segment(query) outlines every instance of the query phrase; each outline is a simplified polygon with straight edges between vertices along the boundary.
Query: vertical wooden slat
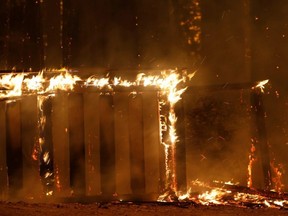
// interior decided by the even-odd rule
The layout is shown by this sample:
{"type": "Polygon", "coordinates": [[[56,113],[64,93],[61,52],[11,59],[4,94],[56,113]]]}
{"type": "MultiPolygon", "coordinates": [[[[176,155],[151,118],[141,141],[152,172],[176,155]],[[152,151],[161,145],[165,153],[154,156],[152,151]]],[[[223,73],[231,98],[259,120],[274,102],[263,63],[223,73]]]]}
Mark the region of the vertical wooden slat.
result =
{"type": "Polygon", "coordinates": [[[54,165],[55,191],[57,196],[66,196],[70,194],[70,157],[69,148],[68,113],[68,97],[67,93],[59,92],[52,100],[52,127],[53,145],[54,165]]]}
{"type": "Polygon", "coordinates": [[[109,195],[109,196],[114,194],[116,190],[115,179],[115,139],[114,134],[115,136],[114,129],[114,116],[113,95],[101,95],[99,103],[100,107],[100,160],[101,182],[101,192],[105,195],[109,195]]]}
{"type": "Polygon", "coordinates": [[[128,115],[128,93],[117,93],[114,95],[115,113],[115,137],[116,169],[116,193],[122,195],[127,194],[131,194],[131,187],[130,164],[130,153],[129,138],[128,115]]]}
{"type": "Polygon", "coordinates": [[[38,101],[38,106],[42,106],[38,108],[38,123],[44,125],[37,125],[39,126],[38,137],[41,141],[39,148],[40,154],[40,174],[45,193],[50,193],[54,188],[54,180],[53,171],[54,161],[53,152],[52,129],[52,100],[51,96],[38,96],[38,100],[42,100],[42,105],[38,101]]]}
{"type": "Polygon", "coordinates": [[[163,192],[167,189],[168,185],[166,169],[167,169],[166,165],[166,150],[164,145],[167,141],[169,137],[168,125],[167,124],[168,122],[169,106],[165,105],[162,104],[160,110],[160,125],[161,129],[160,133],[161,140],[161,144],[159,148],[159,153],[160,173],[160,190],[161,194],[163,192]]]}
{"type": "Polygon", "coordinates": [[[166,185],[166,174],[165,157],[165,146],[161,143],[159,147],[159,157],[160,171],[159,186],[159,190],[161,194],[165,189],[166,185]]]}
{"type": "Polygon", "coordinates": [[[176,132],[178,137],[178,141],[176,144],[176,173],[177,189],[184,192],[187,190],[187,185],[186,164],[186,154],[185,133],[185,115],[184,104],[183,99],[176,104],[175,108],[175,112],[177,117],[176,128],[176,132]]]}
{"type": "Polygon", "coordinates": [[[7,106],[6,130],[7,146],[6,150],[7,152],[8,178],[9,180],[9,198],[18,198],[22,195],[20,194],[23,184],[23,162],[21,142],[20,111],[20,101],[13,101],[7,104],[7,106]]]}
{"type": "MultiPolygon", "coordinates": [[[[186,171],[185,169],[186,175],[186,185],[188,185],[189,186],[191,181],[194,179],[195,179],[195,172],[193,169],[193,164],[196,165],[195,162],[195,157],[193,157],[196,151],[195,149],[194,152],[192,147],[194,143],[192,141],[191,135],[189,134],[192,134],[191,120],[190,115],[187,117],[186,133],[187,136],[185,137],[187,138],[186,145],[186,156],[185,154],[186,162],[186,171]]],[[[189,109],[193,110],[192,109],[191,105],[189,106],[186,104],[189,108],[189,109]]]]}
{"type": "Polygon", "coordinates": [[[77,94],[71,93],[69,96],[69,129],[70,151],[70,178],[71,186],[76,196],[83,195],[85,194],[85,157],[84,134],[84,127],[83,104],[83,94],[77,94]]]}
{"type": "Polygon", "coordinates": [[[149,194],[153,193],[155,194],[159,193],[159,181],[160,177],[159,156],[160,136],[159,131],[160,133],[159,126],[159,109],[158,96],[157,92],[148,92],[143,94],[143,121],[144,143],[144,150],[145,172],[145,179],[146,193],[149,194]]]}
{"type": "Polygon", "coordinates": [[[23,192],[27,197],[34,196],[41,196],[41,188],[39,168],[39,164],[37,160],[33,160],[32,156],[36,140],[37,134],[37,96],[30,96],[24,97],[21,101],[21,138],[23,157],[23,192]]]}
{"type": "Polygon", "coordinates": [[[8,185],[8,178],[6,156],[6,102],[0,102],[0,200],[4,200],[7,199],[8,185]]]}
{"type": "Polygon", "coordinates": [[[85,159],[86,181],[86,195],[90,196],[97,195],[101,194],[100,171],[100,133],[99,120],[100,116],[99,111],[99,93],[84,93],[84,117],[85,139],[85,159]]]}
{"type": "Polygon", "coordinates": [[[131,95],[129,98],[129,129],[130,135],[129,133],[130,149],[131,171],[131,188],[133,193],[137,195],[138,194],[145,194],[145,174],[144,155],[143,132],[143,109],[142,111],[143,104],[142,99],[142,95],[138,94],[136,95],[131,95]]]}
{"type": "Polygon", "coordinates": [[[259,93],[258,91],[252,91],[251,99],[252,105],[254,109],[255,121],[255,126],[256,126],[258,142],[257,141],[256,149],[259,149],[261,163],[262,165],[263,174],[264,178],[264,186],[266,190],[270,190],[272,185],[271,167],[270,162],[270,156],[268,142],[266,127],[265,120],[265,115],[264,106],[262,98],[262,94],[259,89],[259,93]]]}

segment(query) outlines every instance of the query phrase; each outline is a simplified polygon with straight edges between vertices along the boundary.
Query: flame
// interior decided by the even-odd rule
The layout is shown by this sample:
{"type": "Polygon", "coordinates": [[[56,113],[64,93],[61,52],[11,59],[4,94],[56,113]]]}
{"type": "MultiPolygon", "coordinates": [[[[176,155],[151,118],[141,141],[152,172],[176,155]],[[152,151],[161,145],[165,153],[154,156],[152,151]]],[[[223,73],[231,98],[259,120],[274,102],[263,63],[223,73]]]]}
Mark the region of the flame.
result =
{"type": "MultiPolygon", "coordinates": [[[[227,182],[215,181],[218,183],[223,183],[221,187],[214,187],[206,183],[196,180],[191,182],[191,186],[186,194],[178,194],[179,201],[191,201],[197,204],[204,205],[229,205],[229,206],[233,205],[239,207],[251,207],[256,206],[257,208],[262,207],[275,208],[279,209],[283,208],[287,208],[288,200],[276,198],[273,198],[273,196],[269,197],[269,194],[265,195],[251,189],[250,192],[238,192],[237,185],[232,182],[227,182]],[[204,192],[199,194],[200,193],[193,192],[192,188],[194,186],[206,188],[204,192]],[[227,189],[223,187],[228,186],[232,186],[231,189],[227,189]],[[235,187],[233,190],[233,185],[235,187]]],[[[247,188],[243,190],[248,190],[247,188]]]]}
{"type": "Polygon", "coordinates": [[[21,96],[22,94],[22,85],[24,78],[25,75],[23,73],[19,74],[15,74],[11,73],[12,74],[6,74],[0,77],[0,88],[2,88],[5,90],[0,93],[0,98],[5,97],[17,96],[21,96]]]}
{"type": "Polygon", "coordinates": [[[24,84],[25,84],[28,91],[37,91],[42,92],[44,89],[44,84],[46,80],[45,79],[43,76],[43,71],[41,71],[37,76],[33,75],[32,78],[25,78],[24,80],[24,84]]]}
{"type": "Polygon", "coordinates": [[[109,83],[109,78],[98,78],[94,76],[92,76],[88,78],[85,83],[86,86],[93,86],[97,87],[101,89],[106,86],[106,87],[111,85],[109,83]]]}
{"type": "Polygon", "coordinates": [[[255,158],[255,154],[256,148],[254,144],[253,143],[253,138],[252,141],[249,157],[249,162],[247,170],[248,168],[248,174],[247,187],[251,188],[253,184],[252,177],[252,171],[253,165],[256,159],[255,158]]]}
{"type": "MultiPolygon", "coordinates": [[[[52,196],[53,194],[53,190],[48,187],[54,184],[53,173],[50,169],[46,168],[50,163],[51,161],[50,157],[50,153],[46,150],[44,153],[44,147],[46,143],[44,135],[45,134],[46,116],[44,112],[44,102],[53,95],[37,95],[37,99],[38,117],[38,141],[34,146],[34,152],[37,152],[38,157],[42,157],[40,161],[41,161],[41,163],[45,164],[45,168],[44,173],[41,177],[41,180],[44,187],[46,196],[52,196]]],[[[44,92],[41,85],[40,89],[42,89],[41,92],[44,92]]],[[[38,75],[42,76],[41,74],[38,75]]]]}
{"type": "Polygon", "coordinates": [[[28,77],[29,74],[23,74],[25,73],[17,74],[5,74],[0,77],[0,98],[7,98],[21,96],[25,90],[25,93],[33,93],[40,94],[52,92],[56,90],[62,90],[66,91],[69,90],[73,90],[75,85],[76,85],[77,81],[81,81],[80,77],[71,74],[66,70],[60,69],[61,73],[60,74],[49,79],[45,78],[44,79],[43,70],[36,75],[31,76],[33,77],[28,77]],[[49,82],[49,86],[45,87],[46,82],[49,82]]]}
{"type": "MultiPolygon", "coordinates": [[[[170,191],[177,192],[176,175],[176,160],[175,162],[176,144],[178,140],[176,130],[176,126],[177,118],[175,112],[175,104],[181,99],[181,95],[186,91],[187,87],[183,88],[179,88],[179,84],[186,82],[187,76],[181,76],[174,70],[169,71],[163,71],[160,76],[147,76],[142,73],[138,74],[136,81],[137,85],[152,86],[160,88],[162,96],[165,98],[162,102],[162,106],[167,104],[169,108],[168,115],[168,123],[164,122],[160,123],[164,129],[168,128],[168,132],[169,136],[168,140],[162,140],[162,144],[164,145],[165,149],[165,156],[166,178],[166,187],[170,187],[170,191]]],[[[191,79],[194,75],[189,74],[188,78],[191,79]]]]}
{"type": "Polygon", "coordinates": [[[50,82],[49,87],[45,90],[46,92],[58,90],[73,90],[75,85],[77,81],[81,81],[80,77],[76,76],[77,75],[72,75],[67,71],[64,72],[66,73],[61,73],[60,75],[52,77],[49,82],[50,82]]]}
{"type": "Polygon", "coordinates": [[[257,89],[258,88],[262,91],[260,92],[264,92],[265,85],[269,82],[269,79],[265,80],[264,80],[257,83],[256,86],[255,86],[251,89],[257,89]]]}
{"type": "Polygon", "coordinates": [[[283,173],[282,175],[283,165],[281,164],[275,165],[275,161],[271,162],[271,167],[274,173],[274,178],[273,176],[272,180],[274,184],[274,190],[279,193],[281,193],[283,191],[284,185],[282,182],[282,177],[283,173]]]}
{"type": "Polygon", "coordinates": [[[49,152],[45,152],[43,156],[43,160],[47,165],[50,161],[50,159],[49,152]]]}
{"type": "Polygon", "coordinates": [[[204,193],[197,196],[199,197],[197,197],[199,201],[202,205],[217,204],[225,204],[228,202],[223,201],[223,197],[228,195],[232,193],[231,191],[217,188],[215,189],[210,190],[212,191],[207,191],[204,193]]]}
{"type": "Polygon", "coordinates": [[[113,84],[114,86],[118,86],[129,87],[133,85],[133,83],[127,80],[122,80],[122,78],[121,77],[117,78],[119,77],[115,77],[114,80],[113,84]]]}

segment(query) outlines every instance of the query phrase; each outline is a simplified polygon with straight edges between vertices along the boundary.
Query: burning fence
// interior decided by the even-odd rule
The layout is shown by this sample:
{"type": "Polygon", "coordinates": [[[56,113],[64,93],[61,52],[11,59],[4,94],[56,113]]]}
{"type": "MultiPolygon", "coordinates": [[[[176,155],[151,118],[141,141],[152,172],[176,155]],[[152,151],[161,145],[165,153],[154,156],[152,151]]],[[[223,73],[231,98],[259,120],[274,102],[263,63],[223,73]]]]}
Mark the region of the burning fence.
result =
{"type": "Polygon", "coordinates": [[[181,75],[176,71],[165,71],[153,76],[141,74],[133,81],[124,80],[120,78],[100,77],[94,76],[80,77],[65,70],[56,73],[20,74],[3,74],[0,80],[1,93],[0,112],[0,141],[1,145],[0,178],[0,189],[2,200],[14,198],[20,199],[56,197],[99,197],[103,199],[127,200],[132,199],[168,201],[178,201],[185,200],[207,204],[225,204],[251,202],[268,206],[283,206],[287,205],[284,194],[279,194],[272,199],[269,191],[272,187],[272,175],[265,131],[263,127],[263,113],[261,102],[261,92],[264,87],[265,82],[229,87],[238,89],[254,87],[252,101],[254,105],[258,135],[257,144],[253,143],[248,166],[248,187],[242,188],[236,185],[228,187],[226,183],[213,184],[208,186],[197,181],[192,182],[192,186],[204,188],[206,192],[196,195],[186,188],[186,177],[187,171],[186,167],[185,150],[179,145],[180,141],[178,137],[183,131],[176,132],[177,124],[177,117],[182,118],[177,113],[176,103],[181,99],[181,95],[187,90],[184,83],[189,81],[194,75],[185,73],[181,75]],[[252,169],[255,150],[255,146],[260,149],[262,166],[264,177],[265,192],[252,189],[252,169]]]}
{"type": "MultiPolygon", "coordinates": [[[[2,169],[2,196],[5,196],[8,189],[10,195],[20,195],[22,189],[32,190],[39,179],[37,173],[41,174],[41,181],[44,186],[46,195],[58,194],[60,196],[68,196],[72,193],[81,196],[85,195],[94,196],[101,194],[111,196],[116,193],[121,194],[159,194],[162,186],[176,188],[175,160],[172,156],[177,139],[175,127],[176,118],[174,110],[174,106],[185,89],[177,90],[177,85],[189,76],[183,77],[172,71],[163,73],[158,76],[147,76],[141,73],[133,83],[119,78],[98,78],[94,76],[83,79],[66,71],[58,75],[50,78],[44,77],[43,73],[28,77],[24,74],[11,74],[3,75],[1,79],[2,90],[1,94],[2,100],[1,105],[2,147],[1,151],[4,157],[1,165],[2,169]],[[164,110],[166,116],[159,113],[160,105],[164,110]],[[32,189],[25,185],[32,183],[32,189]],[[31,176],[35,177],[35,182],[31,181],[31,176]]],[[[23,192],[27,196],[27,191],[23,192]]]]}

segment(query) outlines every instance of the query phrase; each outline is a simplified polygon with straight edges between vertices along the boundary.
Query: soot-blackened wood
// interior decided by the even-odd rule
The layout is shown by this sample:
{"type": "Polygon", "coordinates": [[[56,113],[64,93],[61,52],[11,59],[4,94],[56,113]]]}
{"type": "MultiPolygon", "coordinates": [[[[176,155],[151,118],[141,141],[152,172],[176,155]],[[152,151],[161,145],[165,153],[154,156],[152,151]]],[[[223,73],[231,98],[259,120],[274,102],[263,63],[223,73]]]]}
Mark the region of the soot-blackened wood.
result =
{"type": "Polygon", "coordinates": [[[69,140],[69,136],[68,113],[68,94],[63,92],[58,92],[52,100],[52,129],[53,145],[54,167],[54,184],[55,192],[56,196],[66,196],[70,195],[70,163],[69,140]]]}
{"type": "Polygon", "coordinates": [[[23,186],[23,159],[22,155],[21,136],[21,129],[20,106],[20,101],[13,101],[7,104],[6,132],[7,146],[6,150],[7,152],[8,177],[9,185],[9,198],[18,198],[21,196],[20,192],[23,186]]]}
{"type": "Polygon", "coordinates": [[[70,180],[71,186],[76,196],[83,195],[85,194],[85,156],[84,133],[84,121],[83,94],[71,93],[69,96],[69,129],[70,151],[70,180]]]}
{"type": "Polygon", "coordinates": [[[54,183],[54,163],[52,133],[52,98],[49,96],[38,96],[37,100],[41,100],[39,101],[38,102],[38,124],[40,124],[38,130],[39,135],[38,133],[39,140],[41,139],[43,143],[39,143],[39,152],[40,174],[42,183],[45,193],[52,191],[53,191],[54,183]],[[49,158],[46,158],[48,154],[49,158]],[[41,122],[43,122],[43,126],[42,124],[41,122]],[[42,103],[42,105],[39,104],[42,103]],[[42,114],[41,112],[42,109],[42,114]]]}
{"type": "Polygon", "coordinates": [[[40,196],[42,191],[41,186],[40,176],[39,169],[39,164],[37,159],[32,157],[35,146],[36,148],[37,130],[37,96],[28,96],[22,98],[21,103],[21,138],[23,157],[23,193],[27,196],[40,196]]]}
{"type": "Polygon", "coordinates": [[[144,150],[145,172],[145,190],[147,194],[159,194],[160,165],[159,162],[160,141],[159,118],[159,111],[158,92],[143,92],[143,121],[144,143],[144,150]]]}
{"type": "Polygon", "coordinates": [[[130,163],[130,151],[129,138],[128,115],[128,97],[129,93],[125,92],[118,92],[114,94],[115,114],[115,139],[116,173],[116,190],[117,194],[121,195],[126,194],[132,194],[131,188],[130,163]]]}
{"type": "Polygon", "coordinates": [[[114,119],[114,114],[113,95],[100,95],[100,102],[99,100],[100,108],[100,159],[101,181],[101,191],[103,195],[110,196],[114,194],[116,190],[115,169],[115,139],[114,124],[115,126],[114,119]]]}
{"type": "Polygon", "coordinates": [[[260,158],[262,165],[263,172],[264,178],[264,185],[266,190],[270,190],[272,185],[270,159],[268,141],[266,128],[265,119],[264,102],[263,104],[262,93],[257,89],[253,91],[252,90],[251,101],[255,117],[255,122],[257,133],[258,142],[256,142],[256,152],[258,148],[260,152],[260,158]]]}
{"type": "Polygon", "coordinates": [[[8,177],[7,170],[6,151],[6,102],[0,102],[0,200],[5,200],[7,199],[8,187],[8,177]]]}
{"type": "Polygon", "coordinates": [[[134,194],[145,194],[145,171],[144,154],[143,121],[143,108],[142,94],[133,95],[132,93],[129,97],[129,135],[130,149],[131,171],[131,189],[134,194]]]}
{"type": "Polygon", "coordinates": [[[86,92],[88,93],[84,93],[84,115],[85,149],[85,159],[86,181],[86,195],[91,196],[99,195],[101,192],[100,169],[100,118],[99,97],[99,93],[90,93],[86,92]]]}
{"type": "Polygon", "coordinates": [[[187,186],[186,165],[186,153],[185,132],[185,112],[183,99],[175,105],[175,111],[177,118],[176,126],[176,130],[178,138],[178,142],[176,144],[176,173],[177,189],[181,191],[185,191],[187,190],[187,186]]]}

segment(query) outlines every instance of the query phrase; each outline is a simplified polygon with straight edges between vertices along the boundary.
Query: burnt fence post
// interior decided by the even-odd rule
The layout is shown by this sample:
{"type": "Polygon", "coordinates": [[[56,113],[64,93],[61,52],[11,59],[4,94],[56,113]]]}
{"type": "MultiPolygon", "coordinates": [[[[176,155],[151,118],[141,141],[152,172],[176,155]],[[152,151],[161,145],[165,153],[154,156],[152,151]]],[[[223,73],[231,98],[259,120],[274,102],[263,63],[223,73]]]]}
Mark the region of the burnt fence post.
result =
{"type": "Polygon", "coordinates": [[[271,188],[272,183],[271,176],[271,172],[270,159],[269,150],[265,120],[265,113],[263,100],[262,95],[260,89],[253,89],[251,93],[251,103],[255,118],[256,133],[257,140],[256,144],[258,144],[256,147],[256,152],[258,148],[259,149],[260,155],[260,160],[261,160],[264,179],[264,186],[266,190],[272,189],[271,188]]]}

